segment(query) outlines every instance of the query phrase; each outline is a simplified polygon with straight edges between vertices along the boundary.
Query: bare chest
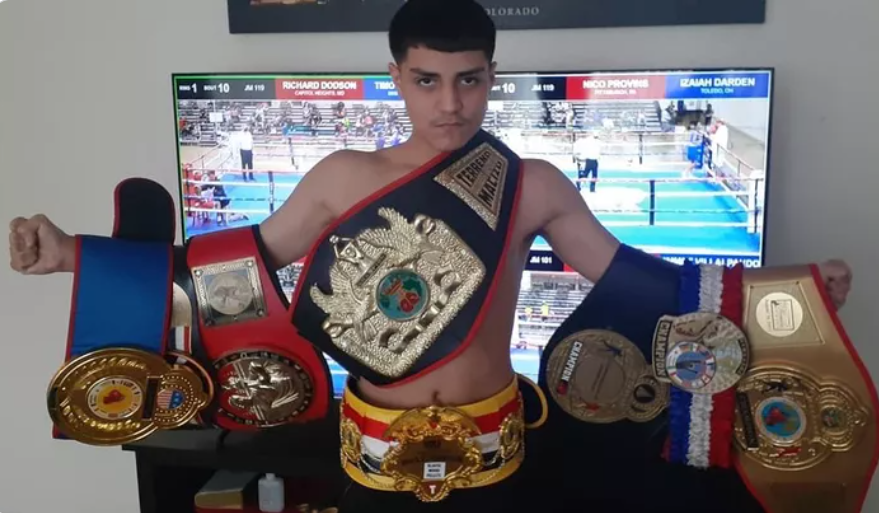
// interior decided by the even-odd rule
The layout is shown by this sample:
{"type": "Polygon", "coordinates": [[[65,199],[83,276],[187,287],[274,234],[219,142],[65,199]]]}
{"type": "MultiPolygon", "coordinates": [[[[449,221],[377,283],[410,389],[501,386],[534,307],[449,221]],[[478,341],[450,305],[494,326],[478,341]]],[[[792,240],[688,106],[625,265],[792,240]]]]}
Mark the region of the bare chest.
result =
{"type": "MultiPolygon", "coordinates": [[[[361,172],[352,172],[350,178],[343,183],[339,183],[330,205],[334,218],[338,219],[344,216],[352,209],[365,200],[375,195],[404,175],[406,171],[390,172],[365,167],[361,172]]],[[[542,224],[544,207],[528,185],[529,177],[525,176],[513,216],[513,225],[508,242],[510,249],[509,261],[517,262],[521,259],[521,265],[524,266],[526,255],[521,255],[521,249],[529,247],[534,236],[542,224]]],[[[455,230],[466,230],[455,219],[440,218],[455,230]]],[[[424,198],[425,203],[431,198],[424,198]]]]}

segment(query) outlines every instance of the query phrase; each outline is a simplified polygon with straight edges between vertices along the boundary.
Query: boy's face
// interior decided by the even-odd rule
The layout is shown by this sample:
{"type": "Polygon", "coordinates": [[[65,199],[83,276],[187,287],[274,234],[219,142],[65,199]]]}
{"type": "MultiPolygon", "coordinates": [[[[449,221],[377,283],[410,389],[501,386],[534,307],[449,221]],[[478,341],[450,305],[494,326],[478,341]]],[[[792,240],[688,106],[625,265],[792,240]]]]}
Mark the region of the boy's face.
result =
{"type": "Polygon", "coordinates": [[[420,47],[409,49],[405,59],[397,64],[390,64],[389,69],[398,90],[405,103],[415,134],[427,141],[438,151],[450,151],[460,148],[481,128],[490,92],[495,80],[495,63],[490,62],[482,51],[446,53],[420,47]]]}

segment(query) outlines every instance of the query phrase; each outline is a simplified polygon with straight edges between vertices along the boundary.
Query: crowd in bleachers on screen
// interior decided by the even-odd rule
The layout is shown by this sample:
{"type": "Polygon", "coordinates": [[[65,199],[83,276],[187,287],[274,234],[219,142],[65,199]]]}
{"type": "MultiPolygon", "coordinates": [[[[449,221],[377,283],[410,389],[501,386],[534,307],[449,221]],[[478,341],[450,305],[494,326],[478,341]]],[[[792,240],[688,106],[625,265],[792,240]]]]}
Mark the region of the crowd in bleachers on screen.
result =
{"type": "Polygon", "coordinates": [[[391,144],[401,143],[408,130],[408,123],[401,123],[405,113],[401,107],[395,107],[385,103],[369,104],[362,102],[304,102],[286,101],[263,102],[226,101],[183,101],[179,106],[180,139],[183,144],[217,143],[224,134],[241,131],[245,126],[249,127],[254,135],[262,137],[304,135],[316,137],[331,134],[339,138],[354,137],[375,140],[380,139],[391,144]]]}
{"type": "MultiPolygon", "coordinates": [[[[207,143],[216,142],[218,132],[232,132],[241,130],[244,124],[249,125],[254,135],[264,137],[288,135],[292,133],[303,135],[365,138],[374,139],[408,133],[409,123],[403,106],[380,102],[355,101],[346,102],[284,101],[182,101],[179,106],[182,143],[207,143]]],[[[539,102],[496,102],[489,110],[486,120],[486,128],[494,132],[512,128],[578,131],[602,130],[606,131],[661,132],[675,131],[678,111],[672,101],[664,109],[658,101],[636,100],[625,102],[588,101],[582,102],[549,101],[539,102]]]]}

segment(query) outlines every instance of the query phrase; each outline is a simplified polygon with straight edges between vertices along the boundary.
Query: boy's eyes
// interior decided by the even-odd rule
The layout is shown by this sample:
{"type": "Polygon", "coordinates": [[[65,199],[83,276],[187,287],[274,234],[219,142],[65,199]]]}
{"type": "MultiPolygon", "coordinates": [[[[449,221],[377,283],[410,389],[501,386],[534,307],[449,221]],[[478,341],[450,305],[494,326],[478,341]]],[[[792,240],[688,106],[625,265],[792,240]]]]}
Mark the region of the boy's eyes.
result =
{"type": "MultiPolygon", "coordinates": [[[[428,87],[432,86],[436,84],[436,79],[428,77],[421,77],[416,79],[416,83],[420,86],[424,87],[428,87]]],[[[471,76],[469,77],[463,77],[459,79],[461,83],[466,86],[473,86],[479,84],[479,78],[471,76]]]]}

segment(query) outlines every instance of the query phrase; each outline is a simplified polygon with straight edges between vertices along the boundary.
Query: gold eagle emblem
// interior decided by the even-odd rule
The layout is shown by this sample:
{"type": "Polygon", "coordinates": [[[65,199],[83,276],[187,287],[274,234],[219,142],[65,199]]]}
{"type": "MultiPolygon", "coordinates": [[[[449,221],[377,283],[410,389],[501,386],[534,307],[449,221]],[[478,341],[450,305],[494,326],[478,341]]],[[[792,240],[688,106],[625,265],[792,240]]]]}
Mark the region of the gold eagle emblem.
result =
{"type": "Polygon", "coordinates": [[[324,291],[314,284],[310,289],[310,298],[328,316],[323,323],[323,329],[340,349],[380,373],[393,377],[403,374],[429,347],[470,298],[486,275],[485,266],[463,240],[442,221],[418,214],[411,221],[394,209],[383,207],[378,210],[379,216],[387,221],[387,225],[367,228],[352,239],[332,234],[328,241],[333,247],[335,259],[329,270],[331,291],[324,291]]]}

